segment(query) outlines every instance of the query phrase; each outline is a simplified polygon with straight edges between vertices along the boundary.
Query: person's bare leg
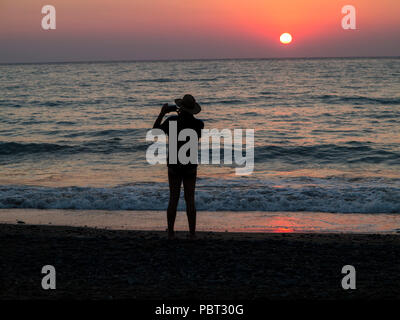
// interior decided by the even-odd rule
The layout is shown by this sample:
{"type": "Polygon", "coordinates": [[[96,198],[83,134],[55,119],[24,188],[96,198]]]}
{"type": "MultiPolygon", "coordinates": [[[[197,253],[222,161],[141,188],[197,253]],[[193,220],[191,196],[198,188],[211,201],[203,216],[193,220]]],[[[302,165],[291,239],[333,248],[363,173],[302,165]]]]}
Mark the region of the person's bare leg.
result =
{"type": "Polygon", "coordinates": [[[197,169],[192,172],[188,174],[183,177],[184,193],[186,205],[186,210],[188,221],[189,226],[190,238],[194,239],[196,236],[195,232],[196,230],[196,219],[195,196],[195,189],[197,169]]]}
{"type": "Polygon", "coordinates": [[[168,238],[172,240],[175,236],[174,227],[176,217],[177,207],[180,195],[180,191],[182,180],[180,176],[176,174],[170,169],[168,169],[168,173],[169,187],[170,193],[168,207],[167,212],[168,234],[168,238]]]}

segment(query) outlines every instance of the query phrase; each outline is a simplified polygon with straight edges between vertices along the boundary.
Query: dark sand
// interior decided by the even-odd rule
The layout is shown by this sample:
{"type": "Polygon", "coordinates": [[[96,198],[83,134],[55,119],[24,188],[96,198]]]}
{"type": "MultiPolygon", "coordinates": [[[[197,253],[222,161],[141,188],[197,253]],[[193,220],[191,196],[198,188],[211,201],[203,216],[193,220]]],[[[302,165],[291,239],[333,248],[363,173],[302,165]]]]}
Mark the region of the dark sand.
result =
{"type": "Polygon", "coordinates": [[[240,299],[400,299],[400,235],[342,234],[267,234],[199,233],[199,239],[195,241],[185,240],[186,232],[178,233],[178,240],[168,241],[164,232],[102,230],[87,228],[1,224],[0,229],[0,299],[120,299],[240,299]],[[357,289],[344,291],[341,287],[341,268],[346,264],[355,265],[357,272],[357,289]],[[57,271],[57,290],[46,290],[41,289],[41,267],[48,264],[54,265],[57,271]]]}

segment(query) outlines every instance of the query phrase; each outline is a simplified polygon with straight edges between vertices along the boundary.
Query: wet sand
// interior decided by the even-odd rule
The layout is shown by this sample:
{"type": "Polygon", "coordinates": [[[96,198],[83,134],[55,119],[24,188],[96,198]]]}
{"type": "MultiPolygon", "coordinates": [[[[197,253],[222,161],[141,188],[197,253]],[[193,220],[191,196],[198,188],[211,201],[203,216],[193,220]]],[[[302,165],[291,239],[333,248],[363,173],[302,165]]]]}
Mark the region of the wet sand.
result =
{"type": "Polygon", "coordinates": [[[200,232],[198,240],[192,241],[186,239],[186,232],[177,232],[178,240],[168,241],[165,232],[157,231],[109,230],[91,228],[16,224],[0,224],[0,256],[1,276],[0,299],[243,299],[317,299],[321,300],[340,299],[400,299],[400,236],[395,234],[315,234],[200,232]],[[349,264],[355,266],[357,273],[357,290],[343,290],[341,286],[341,268],[349,264]],[[54,265],[57,273],[57,290],[42,290],[41,285],[42,275],[41,270],[44,265],[54,265]]]}
{"type": "MultiPolygon", "coordinates": [[[[197,216],[197,230],[202,231],[225,232],[264,232],[271,233],[275,232],[300,233],[400,233],[400,214],[373,214],[309,212],[274,212],[252,211],[245,212],[235,211],[198,211],[197,216]]],[[[97,228],[121,230],[135,230],[164,231],[166,227],[166,211],[138,211],[122,210],[118,211],[102,210],[28,209],[0,209],[0,223],[14,223],[22,221],[28,224],[43,225],[74,226],[78,227],[83,226],[97,228]]],[[[178,212],[175,226],[176,230],[188,230],[186,212],[178,212]]]]}

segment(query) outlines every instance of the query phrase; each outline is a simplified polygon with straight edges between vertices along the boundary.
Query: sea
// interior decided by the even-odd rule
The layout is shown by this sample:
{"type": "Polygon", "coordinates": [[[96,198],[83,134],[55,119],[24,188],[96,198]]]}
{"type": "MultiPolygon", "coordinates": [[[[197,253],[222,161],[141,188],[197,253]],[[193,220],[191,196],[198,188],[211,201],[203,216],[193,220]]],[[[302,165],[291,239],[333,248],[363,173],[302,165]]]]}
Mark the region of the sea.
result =
{"type": "MultiPolygon", "coordinates": [[[[400,214],[400,58],[329,58],[323,59],[285,59],[146,61],[28,64],[0,64],[0,208],[63,209],[78,210],[166,210],[169,196],[166,164],[150,165],[146,160],[146,152],[151,143],[145,139],[164,103],[174,104],[174,100],[188,93],[194,96],[203,109],[196,117],[204,121],[206,129],[254,129],[254,172],[245,176],[236,175],[235,164],[217,164],[199,165],[196,192],[197,211],[253,212],[309,212],[371,214],[400,214]]],[[[185,210],[183,198],[177,208],[185,210]]]]}

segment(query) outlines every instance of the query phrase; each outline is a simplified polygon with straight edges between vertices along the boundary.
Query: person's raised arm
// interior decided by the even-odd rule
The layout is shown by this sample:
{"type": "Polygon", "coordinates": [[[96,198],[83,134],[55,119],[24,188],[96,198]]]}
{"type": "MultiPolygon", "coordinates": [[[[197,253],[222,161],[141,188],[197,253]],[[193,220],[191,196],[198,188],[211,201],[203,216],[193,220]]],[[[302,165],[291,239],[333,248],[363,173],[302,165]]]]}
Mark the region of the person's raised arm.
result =
{"type": "Polygon", "coordinates": [[[155,122],[154,121],[153,129],[158,128],[160,128],[161,124],[161,122],[163,118],[168,112],[168,104],[166,103],[165,105],[164,103],[161,109],[160,113],[157,118],[155,122]]]}

